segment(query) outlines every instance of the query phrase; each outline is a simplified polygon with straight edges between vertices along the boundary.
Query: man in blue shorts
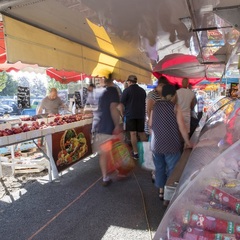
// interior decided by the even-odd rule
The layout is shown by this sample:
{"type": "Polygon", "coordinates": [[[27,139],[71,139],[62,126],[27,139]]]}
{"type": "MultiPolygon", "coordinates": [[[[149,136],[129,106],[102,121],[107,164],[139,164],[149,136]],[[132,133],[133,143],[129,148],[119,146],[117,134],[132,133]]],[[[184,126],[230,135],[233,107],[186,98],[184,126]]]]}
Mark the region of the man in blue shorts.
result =
{"type": "Polygon", "coordinates": [[[130,75],[127,80],[128,86],[123,92],[121,98],[121,112],[122,116],[124,116],[126,120],[126,128],[125,130],[130,132],[130,137],[133,150],[133,157],[136,161],[138,158],[138,150],[137,146],[138,136],[139,135],[141,141],[145,141],[146,139],[146,135],[144,131],[145,115],[145,107],[146,93],[144,89],[140,87],[137,83],[137,77],[134,75],[130,75]]]}

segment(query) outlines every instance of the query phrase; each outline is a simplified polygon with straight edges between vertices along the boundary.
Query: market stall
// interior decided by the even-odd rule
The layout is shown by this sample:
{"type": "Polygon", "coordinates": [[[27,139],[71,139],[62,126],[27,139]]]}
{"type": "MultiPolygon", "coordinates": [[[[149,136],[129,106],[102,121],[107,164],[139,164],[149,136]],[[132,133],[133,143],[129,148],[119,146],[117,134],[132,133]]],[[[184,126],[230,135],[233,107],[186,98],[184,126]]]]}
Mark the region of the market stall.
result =
{"type": "Polygon", "coordinates": [[[154,239],[240,239],[240,222],[239,218],[240,194],[240,162],[239,158],[240,142],[240,126],[239,121],[240,113],[240,100],[235,100],[226,99],[218,101],[211,111],[209,110],[206,120],[198,134],[198,138],[196,138],[196,144],[190,155],[165,215],[159,226],[154,239]]]}
{"type": "MultiPolygon", "coordinates": [[[[203,142],[207,134],[214,138],[214,136],[219,135],[217,139],[222,139],[225,133],[225,129],[220,129],[220,125],[221,126],[225,127],[225,123],[227,115],[224,117],[220,115],[224,114],[228,114],[233,111],[232,104],[234,103],[231,98],[225,97],[226,98],[221,98],[217,100],[209,107],[207,111],[203,116],[197,128],[191,137],[191,141],[195,147],[193,150],[189,149],[185,149],[173,172],[166,182],[165,193],[164,199],[166,205],[171,200],[177,188],[180,179],[183,173],[183,171],[187,163],[190,157],[196,159],[199,163],[203,164],[203,161],[198,161],[200,156],[203,154],[201,148],[197,148],[201,145],[199,142],[202,138],[203,142]],[[201,150],[199,154],[199,149],[201,150]]],[[[205,162],[214,157],[215,152],[214,150],[214,146],[210,145],[209,148],[210,153],[204,158],[205,162]]],[[[216,140],[216,144],[220,140],[216,140]]],[[[208,147],[206,143],[206,150],[208,147]]],[[[195,162],[193,160],[191,163],[195,162]]]]}
{"type": "MultiPolygon", "coordinates": [[[[11,164],[16,166],[18,160],[14,153],[14,146],[21,144],[27,141],[32,141],[39,149],[49,161],[49,179],[56,178],[58,177],[58,173],[75,163],[79,161],[92,153],[91,146],[91,134],[92,114],[76,114],[74,115],[65,115],[46,118],[43,118],[39,116],[24,117],[13,120],[15,121],[5,120],[7,122],[0,126],[1,127],[0,134],[0,148],[11,146],[11,164]],[[44,139],[45,147],[41,148],[37,142],[36,139],[44,139]]],[[[3,164],[0,160],[0,164],[3,164]]]]}

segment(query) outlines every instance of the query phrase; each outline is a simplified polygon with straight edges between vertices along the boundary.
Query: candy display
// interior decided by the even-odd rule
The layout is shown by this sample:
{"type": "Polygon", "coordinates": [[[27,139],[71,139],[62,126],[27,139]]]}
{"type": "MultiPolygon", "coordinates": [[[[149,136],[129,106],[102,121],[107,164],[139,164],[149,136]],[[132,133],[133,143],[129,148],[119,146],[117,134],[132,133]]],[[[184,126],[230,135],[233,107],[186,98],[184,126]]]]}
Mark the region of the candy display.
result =
{"type": "Polygon", "coordinates": [[[211,198],[215,199],[219,202],[226,206],[230,207],[233,211],[236,211],[236,213],[240,214],[240,199],[237,198],[232,195],[227,193],[220,189],[212,186],[210,186],[206,189],[209,191],[210,195],[211,198]]]}
{"type": "Polygon", "coordinates": [[[214,113],[209,117],[208,128],[203,128],[203,132],[199,134],[199,138],[197,143],[193,149],[173,197],[160,224],[154,237],[154,240],[167,240],[171,239],[176,240],[180,239],[191,240],[240,240],[240,143],[240,129],[238,129],[238,120],[233,119],[238,117],[240,110],[240,100],[229,101],[231,102],[222,101],[225,105],[222,109],[216,110],[215,114],[218,114],[219,118],[214,118],[214,113]],[[217,128],[217,123],[221,124],[221,128],[217,128]],[[214,119],[213,123],[210,119],[214,119]]]}
{"type": "MultiPolygon", "coordinates": [[[[235,223],[231,221],[227,221],[222,219],[218,219],[211,216],[207,216],[202,214],[194,213],[187,211],[184,216],[183,218],[183,222],[185,225],[193,227],[193,229],[197,228],[201,229],[205,231],[210,231],[214,233],[226,233],[235,234],[235,235],[240,237],[240,223],[235,223]]],[[[210,234],[205,234],[206,236],[209,235],[214,235],[209,233],[210,234]]]]}

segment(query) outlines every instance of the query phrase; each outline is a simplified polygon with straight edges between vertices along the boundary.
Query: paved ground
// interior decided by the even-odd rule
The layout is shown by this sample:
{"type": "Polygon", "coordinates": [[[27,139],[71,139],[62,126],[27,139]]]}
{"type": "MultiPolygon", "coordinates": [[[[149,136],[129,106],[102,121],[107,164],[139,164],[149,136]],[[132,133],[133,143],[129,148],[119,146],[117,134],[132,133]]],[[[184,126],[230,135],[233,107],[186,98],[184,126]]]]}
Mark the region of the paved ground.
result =
{"type": "Polygon", "coordinates": [[[29,185],[20,193],[2,198],[0,202],[0,240],[29,239],[50,240],[64,240],[68,239],[73,240],[96,240],[100,239],[109,240],[133,240],[137,239],[142,240],[152,239],[163,216],[165,209],[157,195],[157,191],[151,181],[151,173],[137,166],[131,174],[128,179],[120,181],[114,181],[110,187],[101,187],[101,177],[97,156],[86,161],[82,161],[76,164],[58,179],[50,183],[47,182],[46,178],[29,185]]]}

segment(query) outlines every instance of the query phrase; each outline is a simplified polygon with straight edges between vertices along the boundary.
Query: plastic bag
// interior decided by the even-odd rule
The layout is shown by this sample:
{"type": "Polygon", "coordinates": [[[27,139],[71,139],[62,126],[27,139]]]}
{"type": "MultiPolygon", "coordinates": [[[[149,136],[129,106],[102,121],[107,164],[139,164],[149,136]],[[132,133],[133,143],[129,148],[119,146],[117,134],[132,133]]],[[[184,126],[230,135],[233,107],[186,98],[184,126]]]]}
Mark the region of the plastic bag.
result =
{"type": "Polygon", "coordinates": [[[138,142],[138,149],[139,159],[139,163],[141,166],[142,167],[149,170],[155,170],[155,166],[153,160],[152,152],[150,148],[150,143],[149,141],[147,142],[138,142]]]}
{"type": "Polygon", "coordinates": [[[112,172],[113,171],[118,170],[119,174],[123,174],[125,175],[129,173],[135,166],[135,163],[132,157],[129,149],[127,145],[117,138],[113,138],[104,143],[103,147],[108,153],[108,167],[108,172],[112,172]]]}

